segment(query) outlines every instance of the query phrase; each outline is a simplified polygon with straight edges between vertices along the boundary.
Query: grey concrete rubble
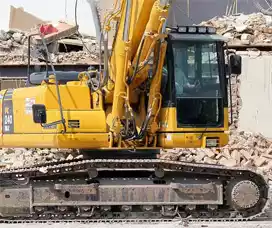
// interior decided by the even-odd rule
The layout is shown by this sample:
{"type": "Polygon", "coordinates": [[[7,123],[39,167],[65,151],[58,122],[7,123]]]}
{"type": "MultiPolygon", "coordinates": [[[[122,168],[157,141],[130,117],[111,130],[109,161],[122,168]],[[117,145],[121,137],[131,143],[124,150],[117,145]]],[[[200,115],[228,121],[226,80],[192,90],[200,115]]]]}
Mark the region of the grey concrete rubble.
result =
{"type": "Polygon", "coordinates": [[[77,153],[79,152],[69,149],[62,150],[58,149],[38,149],[40,148],[34,149],[18,148],[14,149],[8,148],[4,148],[0,150],[0,168],[15,168],[35,165],[40,164],[46,162],[51,162],[65,160],[70,160],[74,158],[79,158],[82,156],[77,153]]]}
{"type": "MultiPolygon", "coordinates": [[[[87,63],[90,64],[97,61],[98,57],[98,50],[94,37],[86,36],[82,39],[85,45],[83,45],[81,40],[77,34],[74,34],[66,38],[66,42],[67,40],[70,42],[69,46],[73,46],[73,41],[78,46],[80,42],[82,47],[82,51],[67,50],[67,44],[63,43],[62,39],[54,41],[47,45],[51,57],[52,63],[74,63],[83,64],[87,63]],[[66,50],[61,52],[58,47],[62,42],[66,49],[66,50]],[[84,47],[87,46],[88,50],[84,47]]],[[[34,31],[27,32],[16,30],[10,30],[8,31],[0,30],[0,64],[27,64],[28,58],[28,35],[34,31]]],[[[31,39],[31,64],[35,64],[46,61],[45,60],[43,53],[45,53],[45,48],[40,44],[36,44],[35,39],[31,39]]]]}
{"type": "Polygon", "coordinates": [[[165,159],[169,160],[190,162],[201,163],[224,165],[230,167],[246,167],[251,168],[262,174],[263,174],[272,180],[272,143],[259,134],[244,132],[235,131],[231,133],[229,145],[219,149],[220,150],[212,149],[180,149],[178,148],[174,150],[162,150],[161,159],[165,159]]]}
{"type": "MultiPolygon", "coordinates": [[[[97,57],[95,54],[91,54],[87,51],[80,51],[74,52],[76,51],[72,52],[54,54],[51,54],[51,58],[53,63],[62,63],[69,64],[67,63],[76,64],[91,64],[95,62],[97,62],[97,57]]],[[[1,53],[0,51],[0,63],[3,65],[16,65],[16,64],[20,65],[27,64],[28,60],[27,56],[28,55],[21,50],[16,53],[1,53]]],[[[31,57],[31,64],[39,64],[43,62],[36,58],[31,57]]]]}
{"type": "Polygon", "coordinates": [[[267,44],[272,43],[272,21],[270,16],[267,16],[261,13],[254,13],[247,15],[242,14],[227,16],[219,17],[215,17],[207,21],[200,23],[200,25],[213,26],[217,28],[217,33],[223,35],[229,39],[229,43],[234,44],[240,44],[244,45],[255,44],[267,44]]]}
{"type": "Polygon", "coordinates": [[[8,31],[0,30],[0,50],[3,51],[13,50],[16,49],[21,48],[22,45],[24,45],[27,39],[25,32],[17,30],[10,30],[8,31]]]}

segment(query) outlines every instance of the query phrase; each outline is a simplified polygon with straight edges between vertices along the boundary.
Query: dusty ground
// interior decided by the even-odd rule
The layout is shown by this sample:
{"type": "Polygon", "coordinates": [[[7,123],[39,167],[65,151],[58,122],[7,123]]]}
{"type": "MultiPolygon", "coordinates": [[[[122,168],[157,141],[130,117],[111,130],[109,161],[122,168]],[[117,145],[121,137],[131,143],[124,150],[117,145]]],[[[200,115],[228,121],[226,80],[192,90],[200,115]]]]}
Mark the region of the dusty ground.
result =
{"type": "Polygon", "coordinates": [[[272,221],[270,222],[244,222],[228,223],[230,222],[222,223],[216,223],[212,224],[204,223],[194,224],[186,226],[183,225],[178,223],[174,223],[152,224],[80,224],[76,223],[66,224],[28,224],[22,225],[18,224],[10,225],[3,224],[5,225],[0,225],[0,228],[74,228],[75,226],[78,228],[88,228],[92,227],[99,228],[119,228],[123,227],[130,228],[150,228],[156,226],[156,228],[177,228],[184,227],[201,228],[205,227],[212,228],[228,228],[232,226],[232,227],[237,228],[271,228],[272,226],[272,221]]]}

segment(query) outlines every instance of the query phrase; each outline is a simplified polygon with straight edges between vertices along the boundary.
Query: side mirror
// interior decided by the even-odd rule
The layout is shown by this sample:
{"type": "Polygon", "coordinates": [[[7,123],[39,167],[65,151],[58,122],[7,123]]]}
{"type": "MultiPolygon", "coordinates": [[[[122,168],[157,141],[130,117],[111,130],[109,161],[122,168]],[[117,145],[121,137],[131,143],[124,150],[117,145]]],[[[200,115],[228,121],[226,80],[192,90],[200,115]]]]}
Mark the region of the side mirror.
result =
{"type": "Polygon", "coordinates": [[[46,109],[44,105],[38,104],[34,104],[33,106],[32,104],[33,119],[34,123],[37,123],[42,124],[46,123],[46,109]]]}
{"type": "Polygon", "coordinates": [[[242,59],[240,55],[239,55],[234,54],[229,56],[230,72],[228,73],[233,74],[239,75],[240,73],[241,75],[242,65],[242,59]]]}

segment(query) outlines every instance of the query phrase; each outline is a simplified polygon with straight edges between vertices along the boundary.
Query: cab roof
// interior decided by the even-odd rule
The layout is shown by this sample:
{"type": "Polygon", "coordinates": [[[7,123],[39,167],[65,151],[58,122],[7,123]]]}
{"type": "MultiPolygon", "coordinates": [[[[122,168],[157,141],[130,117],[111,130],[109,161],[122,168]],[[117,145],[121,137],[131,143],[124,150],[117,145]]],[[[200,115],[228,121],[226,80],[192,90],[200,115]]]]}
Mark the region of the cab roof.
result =
{"type": "Polygon", "coordinates": [[[225,37],[217,34],[196,34],[182,33],[170,32],[169,34],[169,38],[172,40],[176,40],[193,41],[217,41],[226,42],[229,40],[225,37]]]}

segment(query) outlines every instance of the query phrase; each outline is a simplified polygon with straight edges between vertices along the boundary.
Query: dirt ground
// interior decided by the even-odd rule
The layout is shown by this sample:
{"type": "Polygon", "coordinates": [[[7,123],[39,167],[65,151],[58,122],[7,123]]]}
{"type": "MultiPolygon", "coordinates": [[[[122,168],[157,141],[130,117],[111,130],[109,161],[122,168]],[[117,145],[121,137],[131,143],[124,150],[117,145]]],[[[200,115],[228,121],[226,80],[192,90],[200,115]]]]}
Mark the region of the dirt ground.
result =
{"type": "Polygon", "coordinates": [[[28,224],[13,224],[9,225],[5,224],[0,225],[0,228],[74,228],[75,226],[78,228],[89,228],[93,227],[98,228],[149,228],[156,226],[156,228],[177,228],[184,227],[201,228],[205,227],[210,228],[228,228],[232,226],[232,227],[239,228],[271,228],[272,226],[272,221],[267,221],[269,222],[242,222],[228,223],[230,222],[222,223],[216,223],[210,224],[208,223],[190,224],[187,226],[185,226],[179,223],[173,223],[151,224],[94,224],[81,224],[77,223],[63,224],[28,224]]]}

